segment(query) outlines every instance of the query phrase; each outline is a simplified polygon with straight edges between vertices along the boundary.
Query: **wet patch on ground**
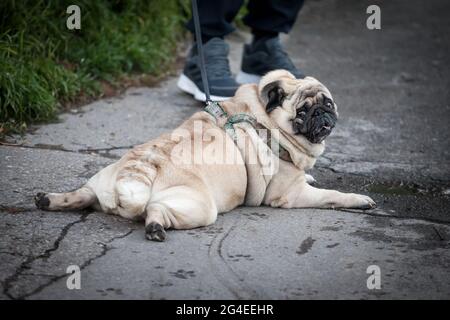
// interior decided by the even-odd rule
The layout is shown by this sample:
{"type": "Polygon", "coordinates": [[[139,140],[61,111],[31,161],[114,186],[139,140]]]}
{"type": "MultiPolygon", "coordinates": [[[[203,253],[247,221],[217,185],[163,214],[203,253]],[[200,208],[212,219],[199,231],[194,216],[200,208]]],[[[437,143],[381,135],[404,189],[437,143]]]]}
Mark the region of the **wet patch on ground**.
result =
{"type": "Polygon", "coordinates": [[[111,288],[108,288],[104,289],[97,289],[96,292],[101,293],[99,294],[103,297],[105,297],[113,295],[122,296],[123,294],[122,289],[111,288]]]}
{"type": "Polygon", "coordinates": [[[255,259],[249,254],[238,254],[232,255],[228,254],[227,257],[230,258],[231,261],[237,262],[241,260],[242,259],[244,259],[248,261],[252,261],[255,259]]]}
{"type": "Polygon", "coordinates": [[[299,255],[302,255],[307,253],[311,249],[313,245],[316,240],[311,237],[309,237],[302,241],[302,242],[299,248],[296,253],[299,255]]]}
{"type": "Polygon", "coordinates": [[[417,195],[431,195],[440,196],[444,194],[443,192],[447,189],[446,185],[439,186],[437,185],[422,185],[414,183],[395,182],[378,183],[374,183],[369,185],[367,189],[368,191],[373,193],[391,196],[417,195]]]}
{"type": "Polygon", "coordinates": [[[383,217],[375,217],[367,216],[365,220],[371,227],[362,227],[348,235],[360,238],[366,241],[378,242],[388,246],[396,242],[396,247],[401,247],[407,250],[414,250],[421,251],[443,249],[445,250],[450,249],[450,240],[448,232],[449,227],[443,227],[437,224],[416,222],[403,223],[400,228],[397,223],[383,217]],[[400,236],[397,234],[405,234],[406,229],[408,236],[400,236]],[[402,233],[396,230],[402,228],[402,233]]]}
{"type": "Polygon", "coordinates": [[[184,269],[180,269],[175,272],[170,272],[171,275],[177,278],[182,279],[186,279],[195,277],[195,272],[191,270],[190,271],[182,270],[184,269]]]}
{"type": "Polygon", "coordinates": [[[445,193],[450,187],[450,181],[443,180],[439,181],[433,180],[416,180],[414,174],[407,179],[392,179],[388,176],[379,175],[371,177],[363,176],[355,174],[344,174],[333,172],[324,168],[318,168],[311,171],[316,180],[315,186],[321,188],[334,189],[339,191],[357,193],[369,195],[377,204],[377,208],[391,215],[399,216],[407,218],[416,218],[431,221],[450,223],[450,216],[449,212],[450,202],[450,194],[445,193]]]}

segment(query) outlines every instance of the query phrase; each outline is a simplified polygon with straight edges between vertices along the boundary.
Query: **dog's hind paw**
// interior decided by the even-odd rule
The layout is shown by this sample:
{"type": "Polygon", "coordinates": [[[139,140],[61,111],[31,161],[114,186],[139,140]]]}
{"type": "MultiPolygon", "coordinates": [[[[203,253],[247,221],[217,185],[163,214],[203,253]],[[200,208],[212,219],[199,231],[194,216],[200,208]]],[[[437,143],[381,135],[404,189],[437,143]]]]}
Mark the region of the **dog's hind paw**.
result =
{"type": "Polygon", "coordinates": [[[35,204],[38,209],[40,209],[45,210],[49,208],[50,202],[49,197],[48,199],[47,194],[40,192],[36,194],[36,195],[34,198],[35,204]]]}
{"type": "Polygon", "coordinates": [[[145,233],[148,240],[158,241],[160,242],[165,241],[166,237],[166,233],[163,227],[163,226],[158,223],[154,222],[150,222],[145,228],[145,233]]]}

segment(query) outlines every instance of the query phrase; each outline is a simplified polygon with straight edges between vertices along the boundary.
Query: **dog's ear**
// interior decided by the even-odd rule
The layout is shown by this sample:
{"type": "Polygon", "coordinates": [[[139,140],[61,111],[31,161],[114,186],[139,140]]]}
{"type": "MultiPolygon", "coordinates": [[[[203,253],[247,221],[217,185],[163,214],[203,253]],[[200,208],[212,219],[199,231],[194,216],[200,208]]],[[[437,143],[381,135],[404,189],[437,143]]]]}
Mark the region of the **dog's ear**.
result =
{"type": "Polygon", "coordinates": [[[269,113],[272,111],[276,108],[282,105],[282,103],[286,95],[280,84],[280,81],[276,81],[266,84],[261,91],[261,97],[264,104],[265,104],[266,112],[269,113]]]}

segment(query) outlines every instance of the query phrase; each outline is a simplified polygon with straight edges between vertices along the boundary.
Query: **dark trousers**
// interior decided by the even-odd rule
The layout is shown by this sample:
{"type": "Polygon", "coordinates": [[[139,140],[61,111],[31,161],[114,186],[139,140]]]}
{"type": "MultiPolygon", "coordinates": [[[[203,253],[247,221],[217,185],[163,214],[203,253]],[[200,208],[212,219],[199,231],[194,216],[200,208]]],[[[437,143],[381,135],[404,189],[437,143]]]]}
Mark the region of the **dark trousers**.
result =
{"type": "MultiPolygon", "coordinates": [[[[297,15],[303,4],[304,0],[250,0],[248,4],[248,13],[243,20],[245,24],[251,28],[253,32],[288,33],[295,22],[297,15]]],[[[236,16],[244,0],[197,0],[202,34],[205,38],[222,37],[235,30],[231,23],[236,16]]],[[[187,28],[194,34],[194,26],[192,18],[187,24],[187,28]]]]}

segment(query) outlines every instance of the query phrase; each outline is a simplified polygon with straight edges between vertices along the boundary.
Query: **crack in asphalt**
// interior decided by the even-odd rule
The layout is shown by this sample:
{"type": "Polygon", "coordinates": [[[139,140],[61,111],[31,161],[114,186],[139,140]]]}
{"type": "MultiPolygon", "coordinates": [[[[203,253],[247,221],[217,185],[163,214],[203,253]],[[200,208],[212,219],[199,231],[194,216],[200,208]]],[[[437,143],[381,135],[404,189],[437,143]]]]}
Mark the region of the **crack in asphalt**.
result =
{"type": "MultiPolygon", "coordinates": [[[[90,265],[94,261],[106,255],[110,250],[115,248],[107,245],[118,239],[124,238],[130,235],[136,229],[131,229],[126,233],[112,238],[107,242],[102,244],[102,249],[101,253],[85,261],[80,267],[80,271],[84,269],[90,265]]],[[[47,287],[53,284],[63,278],[69,275],[67,274],[61,274],[63,275],[53,276],[48,282],[41,285],[32,291],[28,293],[22,295],[16,299],[22,300],[36,294],[40,292],[47,287]]]]}
{"type": "Polygon", "coordinates": [[[31,146],[32,145],[10,144],[0,143],[0,145],[13,148],[22,148],[43,150],[52,151],[59,151],[71,153],[82,154],[95,154],[101,157],[112,159],[119,159],[120,157],[115,155],[109,154],[110,151],[119,150],[124,150],[133,148],[135,145],[122,146],[103,148],[90,148],[74,150],[66,149],[60,145],[42,144],[38,144],[31,146]]]}
{"type": "MultiPolygon", "coordinates": [[[[58,250],[61,243],[74,225],[85,222],[87,218],[92,212],[83,213],[80,218],[64,226],[56,240],[54,242],[51,248],[47,249],[42,253],[38,255],[30,255],[22,262],[12,275],[6,278],[3,282],[3,294],[9,298],[15,300],[13,299],[21,300],[34,294],[39,292],[43,289],[66,275],[66,274],[54,277],[47,283],[40,286],[31,292],[20,295],[16,297],[10,292],[14,283],[18,281],[21,275],[25,274],[25,271],[31,269],[31,265],[36,261],[41,259],[45,260],[51,257],[52,253],[58,250]]],[[[133,229],[123,235],[114,237],[103,246],[103,250],[101,254],[86,261],[79,269],[82,269],[90,264],[94,260],[106,254],[109,248],[107,248],[107,244],[119,238],[128,236],[128,235],[135,230],[133,229]]]]}
{"type": "Polygon", "coordinates": [[[0,212],[5,212],[11,214],[16,214],[28,211],[33,210],[36,208],[34,207],[24,207],[14,206],[0,205],[0,212]]]}
{"type": "Polygon", "coordinates": [[[20,297],[15,297],[9,292],[12,287],[13,283],[17,281],[20,276],[25,270],[29,270],[32,263],[40,259],[48,259],[54,251],[58,249],[61,242],[67,234],[71,227],[77,224],[85,221],[87,217],[90,213],[82,214],[80,218],[66,225],[61,231],[59,235],[55,241],[52,247],[44,251],[45,252],[36,256],[31,255],[24,261],[20,265],[13,274],[4,280],[3,288],[3,292],[8,298],[13,299],[20,299],[20,297]]]}

